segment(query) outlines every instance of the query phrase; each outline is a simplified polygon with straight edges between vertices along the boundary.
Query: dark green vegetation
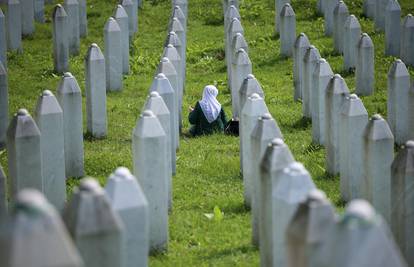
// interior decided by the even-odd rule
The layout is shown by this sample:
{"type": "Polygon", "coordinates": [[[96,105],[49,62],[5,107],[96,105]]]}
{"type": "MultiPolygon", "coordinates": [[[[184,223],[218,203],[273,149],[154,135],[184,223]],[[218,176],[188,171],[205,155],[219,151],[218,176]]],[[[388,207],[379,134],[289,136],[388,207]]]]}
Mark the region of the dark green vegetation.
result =
{"type": "MultiPolygon", "coordinates": [[[[170,217],[170,239],[169,252],[151,258],[151,266],[253,266],[259,263],[258,251],[251,246],[250,214],[243,206],[242,183],[239,171],[238,138],[217,135],[193,139],[182,137],[177,163],[177,175],[174,179],[174,210],[170,217]],[[225,214],[221,220],[209,220],[204,214],[211,213],[216,205],[225,214]]],[[[318,187],[325,191],[329,197],[340,209],[343,205],[339,198],[339,178],[325,175],[324,162],[324,148],[311,144],[311,123],[301,118],[301,103],[293,103],[292,60],[279,58],[279,41],[274,36],[274,0],[241,0],[240,11],[255,75],[263,85],[268,106],[281,128],[287,143],[298,161],[303,162],[311,173],[318,187]]],[[[108,93],[109,136],[101,141],[85,137],[85,167],[87,175],[99,178],[103,185],[107,176],[118,166],[132,167],[131,142],[131,133],[142,107],[162,52],[170,11],[170,1],[147,1],[139,16],[139,33],[134,41],[131,63],[131,74],[125,77],[123,93],[108,93]]],[[[219,99],[230,117],[230,94],[226,88],[222,15],[222,4],[220,0],[190,0],[189,9],[187,83],[183,108],[186,117],[188,105],[193,105],[200,97],[205,84],[217,83],[220,92],[219,99]]],[[[60,77],[53,73],[52,49],[50,16],[52,7],[47,8],[47,24],[36,24],[36,35],[24,41],[24,54],[9,54],[10,116],[22,106],[33,112],[37,97],[45,88],[55,91],[60,77]]],[[[341,73],[342,57],[333,54],[333,40],[323,36],[323,19],[316,16],[316,0],[294,0],[293,5],[297,15],[297,33],[305,32],[335,70],[345,76],[349,87],[353,91],[355,79],[353,74],[341,73]]],[[[350,1],[346,0],[351,12],[359,18],[363,28],[374,40],[376,51],[376,93],[372,96],[363,98],[366,107],[371,115],[378,112],[386,116],[386,75],[393,59],[383,55],[384,35],[374,31],[372,22],[362,17],[362,0],[350,1]]],[[[71,70],[84,91],[84,56],[90,43],[95,42],[103,49],[103,26],[117,3],[113,0],[89,0],[88,4],[89,36],[82,41],[81,55],[70,59],[71,70]]],[[[400,0],[404,15],[414,11],[414,2],[410,0],[400,0]]],[[[0,161],[7,171],[7,154],[0,152],[0,161]]],[[[71,179],[68,183],[68,193],[79,180],[71,179]]],[[[184,128],[189,129],[186,120],[184,128]]]]}

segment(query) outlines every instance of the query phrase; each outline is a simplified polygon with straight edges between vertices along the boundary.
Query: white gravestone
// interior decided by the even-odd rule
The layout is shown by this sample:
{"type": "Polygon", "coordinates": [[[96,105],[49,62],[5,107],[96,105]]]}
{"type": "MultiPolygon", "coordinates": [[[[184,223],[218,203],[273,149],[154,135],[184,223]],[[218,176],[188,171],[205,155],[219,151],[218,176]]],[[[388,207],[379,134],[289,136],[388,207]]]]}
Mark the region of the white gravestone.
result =
{"type": "Polygon", "coordinates": [[[405,64],[410,66],[414,66],[414,51],[413,47],[414,39],[414,17],[410,14],[408,14],[404,19],[402,23],[401,32],[401,47],[400,51],[401,57],[405,64]]]}
{"type": "Polygon", "coordinates": [[[7,0],[6,25],[7,23],[7,46],[9,51],[15,51],[22,52],[22,13],[21,2],[18,0],[7,0]]]}
{"type": "Polygon", "coordinates": [[[67,14],[68,28],[67,34],[68,34],[69,49],[69,53],[72,55],[78,55],[80,51],[80,39],[79,12],[79,4],[77,0],[65,0],[64,3],[64,8],[67,14]]]}
{"type": "Polygon", "coordinates": [[[88,34],[88,30],[87,13],[87,0],[79,0],[79,30],[80,36],[81,38],[85,38],[88,34]]]}
{"type": "Polygon", "coordinates": [[[347,5],[342,1],[340,1],[336,6],[334,10],[333,21],[334,19],[334,27],[333,31],[334,43],[334,50],[339,53],[342,54],[344,49],[344,26],[347,19],[349,15],[349,13],[347,5]]]}
{"type": "Polygon", "coordinates": [[[122,74],[128,74],[130,70],[129,63],[130,54],[129,49],[129,24],[127,12],[125,10],[122,5],[118,5],[115,11],[113,16],[117,22],[119,27],[121,31],[121,40],[122,62],[122,74]]]}
{"type": "Polygon", "coordinates": [[[292,7],[288,2],[283,7],[280,16],[280,44],[281,42],[280,49],[280,55],[283,57],[292,57],[293,53],[293,49],[295,41],[296,31],[296,15],[292,7]]]}
{"type": "Polygon", "coordinates": [[[6,135],[9,122],[9,118],[8,120],[9,115],[8,90],[8,77],[6,68],[4,66],[0,60],[0,150],[4,149],[6,146],[6,135]]]}
{"type": "Polygon", "coordinates": [[[232,62],[234,70],[233,76],[231,80],[232,84],[231,88],[232,102],[232,110],[233,118],[239,118],[240,114],[241,107],[239,105],[239,91],[245,78],[252,72],[252,63],[247,53],[244,49],[239,49],[236,54],[233,62],[232,62]]]}
{"type": "Polygon", "coordinates": [[[318,62],[321,57],[318,50],[315,46],[311,45],[307,50],[304,57],[303,62],[303,75],[304,75],[302,91],[302,109],[303,117],[307,118],[311,118],[312,114],[311,108],[312,104],[311,105],[312,94],[314,93],[313,82],[313,74],[316,68],[318,62]]]}
{"type": "Polygon", "coordinates": [[[401,56],[400,55],[400,49],[401,41],[400,43],[401,35],[401,8],[397,0],[389,0],[386,8],[385,25],[385,55],[397,57],[401,56]]]}
{"type": "Polygon", "coordinates": [[[358,44],[358,49],[356,65],[356,74],[355,72],[356,80],[356,93],[359,95],[368,96],[374,94],[375,78],[375,58],[374,45],[370,37],[365,33],[363,33],[358,44]]]}
{"type": "Polygon", "coordinates": [[[106,67],[106,81],[107,91],[118,91],[122,90],[122,61],[123,63],[122,51],[121,30],[117,22],[114,18],[110,17],[105,25],[104,30],[104,48],[106,67]]]}
{"type": "Polygon", "coordinates": [[[35,29],[34,14],[34,0],[20,0],[21,8],[21,22],[22,30],[21,32],[23,36],[28,36],[34,34],[35,29]]]}
{"type": "Polygon", "coordinates": [[[56,72],[61,73],[65,72],[69,70],[69,50],[68,27],[68,17],[66,12],[62,5],[59,4],[54,7],[52,18],[53,22],[53,49],[54,69],[56,72]]]}
{"type": "Polygon", "coordinates": [[[344,57],[343,70],[348,71],[355,68],[357,60],[357,46],[360,39],[361,32],[361,28],[360,24],[358,20],[354,15],[350,15],[347,19],[344,26],[344,54],[343,59],[344,57]]]}
{"type": "Polygon", "coordinates": [[[294,78],[294,101],[299,101],[297,100],[302,99],[302,91],[304,76],[304,68],[303,66],[304,62],[303,60],[307,50],[309,48],[310,44],[309,40],[305,33],[300,33],[296,39],[293,49],[293,56],[294,62],[293,60],[294,68],[293,74],[294,78]]]}

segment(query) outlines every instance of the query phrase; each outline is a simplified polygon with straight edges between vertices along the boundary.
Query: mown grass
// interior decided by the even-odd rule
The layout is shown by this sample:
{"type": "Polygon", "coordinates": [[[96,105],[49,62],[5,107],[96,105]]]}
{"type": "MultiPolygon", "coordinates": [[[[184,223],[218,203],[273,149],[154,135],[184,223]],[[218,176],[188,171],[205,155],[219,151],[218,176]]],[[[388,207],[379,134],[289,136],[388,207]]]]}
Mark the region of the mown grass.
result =
{"type": "MultiPolygon", "coordinates": [[[[170,218],[170,241],[168,253],[151,257],[151,266],[253,266],[259,263],[258,251],[251,246],[250,214],[243,204],[243,191],[240,173],[238,138],[220,135],[192,139],[182,136],[177,163],[177,174],[174,178],[174,208],[170,218]],[[221,221],[209,220],[204,214],[211,213],[216,205],[225,214],[221,221]]],[[[292,60],[279,58],[279,40],[274,34],[274,0],[244,0],[239,7],[255,75],[263,85],[269,109],[277,121],[289,146],[297,160],[305,164],[318,187],[325,191],[330,199],[340,210],[343,206],[339,194],[339,178],[326,175],[324,165],[324,148],[311,144],[311,123],[301,117],[301,104],[293,102],[292,60]]],[[[160,58],[170,12],[170,1],[146,1],[139,15],[139,33],[134,41],[131,60],[131,74],[124,77],[124,90],[120,93],[108,93],[108,103],[109,135],[101,141],[85,137],[85,167],[87,175],[98,178],[103,185],[107,176],[118,166],[132,167],[131,150],[131,133],[143,104],[160,58]]],[[[222,5],[220,0],[190,0],[189,5],[187,83],[183,107],[185,116],[189,105],[193,105],[200,97],[204,85],[214,83],[220,90],[219,98],[229,117],[231,108],[230,95],[227,89],[224,56],[222,5]]],[[[47,23],[43,25],[37,24],[35,36],[24,40],[24,54],[10,53],[9,58],[10,116],[21,106],[34,111],[37,97],[45,88],[55,91],[59,78],[53,71],[50,15],[52,7],[47,7],[47,23]]],[[[343,74],[350,89],[354,90],[355,78],[353,74],[341,73],[342,57],[334,55],[332,39],[323,36],[323,19],[316,15],[316,0],[292,0],[297,16],[297,33],[305,32],[331,65],[334,71],[343,74]]],[[[376,90],[374,95],[362,99],[370,114],[379,113],[386,115],[386,75],[393,59],[384,55],[384,34],[373,31],[373,22],[362,17],[362,0],[346,1],[351,12],[359,18],[364,32],[368,33],[374,41],[376,50],[376,90]]],[[[84,65],[83,58],[90,43],[95,42],[103,49],[103,28],[106,20],[111,14],[116,4],[115,0],[89,0],[88,4],[89,36],[82,41],[80,56],[71,58],[71,70],[84,92],[84,65]]],[[[414,1],[402,0],[403,16],[414,11],[414,1]]],[[[7,152],[0,152],[0,163],[7,169],[7,152]]],[[[68,193],[79,182],[74,179],[68,179],[68,193]]],[[[189,126],[185,120],[185,129],[189,126]]]]}

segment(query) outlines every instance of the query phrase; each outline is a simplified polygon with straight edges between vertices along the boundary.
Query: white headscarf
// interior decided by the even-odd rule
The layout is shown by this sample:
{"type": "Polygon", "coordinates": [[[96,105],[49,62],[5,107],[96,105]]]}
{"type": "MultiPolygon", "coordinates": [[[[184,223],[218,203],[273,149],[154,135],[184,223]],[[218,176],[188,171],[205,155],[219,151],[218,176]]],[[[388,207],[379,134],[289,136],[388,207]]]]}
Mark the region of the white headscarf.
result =
{"type": "Polygon", "coordinates": [[[221,105],[217,100],[216,98],[218,94],[218,90],[215,86],[211,85],[209,85],[204,88],[203,95],[202,101],[198,101],[204,114],[208,122],[211,123],[216,120],[220,113],[221,109],[221,105]]]}

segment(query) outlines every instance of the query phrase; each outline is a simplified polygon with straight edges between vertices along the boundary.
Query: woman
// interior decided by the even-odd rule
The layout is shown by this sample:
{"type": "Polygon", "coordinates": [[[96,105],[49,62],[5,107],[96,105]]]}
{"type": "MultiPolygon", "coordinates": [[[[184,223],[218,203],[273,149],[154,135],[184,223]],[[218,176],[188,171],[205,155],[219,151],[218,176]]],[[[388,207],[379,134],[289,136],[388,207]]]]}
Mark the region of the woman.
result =
{"type": "Polygon", "coordinates": [[[204,88],[202,100],[197,102],[197,103],[194,109],[190,105],[189,122],[193,125],[190,129],[190,134],[194,136],[204,135],[211,134],[215,132],[223,132],[226,124],[227,123],[225,114],[220,104],[217,100],[218,91],[216,87],[212,85],[209,85],[204,88]]]}

